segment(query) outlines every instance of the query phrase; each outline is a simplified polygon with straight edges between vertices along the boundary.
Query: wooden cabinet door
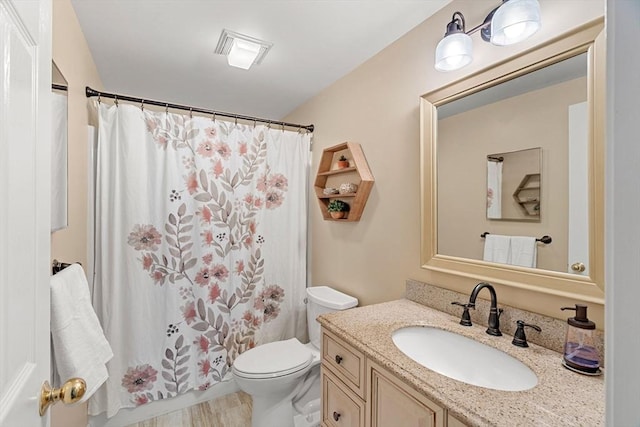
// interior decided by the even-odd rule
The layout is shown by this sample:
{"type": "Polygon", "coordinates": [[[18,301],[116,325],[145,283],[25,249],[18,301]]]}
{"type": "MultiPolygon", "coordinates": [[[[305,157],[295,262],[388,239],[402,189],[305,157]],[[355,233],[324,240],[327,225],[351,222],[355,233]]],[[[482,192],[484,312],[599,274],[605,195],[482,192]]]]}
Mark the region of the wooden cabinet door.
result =
{"type": "Polygon", "coordinates": [[[334,427],[364,427],[365,415],[365,403],[348,388],[343,385],[339,379],[333,375],[324,366],[321,374],[322,382],[322,419],[323,425],[334,427]]]}
{"type": "Polygon", "coordinates": [[[373,367],[369,370],[371,382],[369,400],[370,414],[371,418],[370,427],[387,427],[391,426],[414,427],[443,427],[444,410],[412,389],[391,376],[385,375],[382,369],[373,367]]]}

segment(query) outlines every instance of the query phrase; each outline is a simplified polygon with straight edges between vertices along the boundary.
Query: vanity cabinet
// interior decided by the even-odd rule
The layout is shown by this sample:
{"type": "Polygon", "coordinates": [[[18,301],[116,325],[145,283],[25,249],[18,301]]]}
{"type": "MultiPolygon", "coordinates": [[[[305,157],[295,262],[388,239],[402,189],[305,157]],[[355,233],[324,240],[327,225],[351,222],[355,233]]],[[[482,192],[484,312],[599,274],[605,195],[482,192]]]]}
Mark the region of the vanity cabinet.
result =
{"type": "Polygon", "coordinates": [[[370,409],[370,427],[400,426],[413,427],[444,427],[444,409],[431,401],[396,378],[374,362],[368,361],[367,376],[370,381],[368,405],[370,409]]]}
{"type": "Polygon", "coordinates": [[[463,423],[448,415],[446,410],[397,378],[377,363],[367,358],[364,354],[330,332],[323,328],[322,333],[322,426],[327,427],[387,427],[391,426],[414,427],[447,427],[463,427],[463,423]]]}
{"type": "Polygon", "coordinates": [[[350,222],[359,221],[367,201],[374,182],[374,179],[360,144],[349,142],[345,142],[334,146],[324,149],[320,161],[314,185],[317,199],[318,198],[324,220],[350,222]],[[333,219],[327,209],[329,202],[334,199],[338,199],[347,203],[350,208],[345,219],[333,219]],[[358,186],[355,192],[339,194],[324,194],[325,188],[338,188],[343,183],[352,183],[358,186]],[[345,155],[349,160],[350,166],[342,169],[332,167],[341,155],[345,155]]]}

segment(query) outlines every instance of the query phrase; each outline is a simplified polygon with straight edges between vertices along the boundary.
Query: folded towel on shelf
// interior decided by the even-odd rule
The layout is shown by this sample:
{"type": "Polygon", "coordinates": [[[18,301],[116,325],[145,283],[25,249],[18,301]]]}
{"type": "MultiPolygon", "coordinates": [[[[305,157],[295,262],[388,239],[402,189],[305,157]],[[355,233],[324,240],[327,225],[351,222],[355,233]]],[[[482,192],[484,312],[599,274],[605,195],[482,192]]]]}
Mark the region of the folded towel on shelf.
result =
{"type": "Polygon", "coordinates": [[[511,236],[510,260],[509,264],[518,266],[536,268],[537,266],[537,242],[535,237],[519,236],[511,236]]]}
{"type": "Polygon", "coordinates": [[[485,261],[505,264],[509,262],[510,249],[511,245],[511,240],[510,236],[491,234],[486,234],[483,259],[485,261]]]}
{"type": "Polygon", "coordinates": [[[109,378],[105,364],[114,356],[112,350],[104,335],[103,331],[96,314],[92,307],[87,280],[83,268],[78,264],[73,264],[51,277],[50,283],[51,289],[51,331],[53,348],[54,370],[54,381],[57,385],[75,376],[85,380],[87,387],[85,394],[80,402],[86,401],[109,378]]]}

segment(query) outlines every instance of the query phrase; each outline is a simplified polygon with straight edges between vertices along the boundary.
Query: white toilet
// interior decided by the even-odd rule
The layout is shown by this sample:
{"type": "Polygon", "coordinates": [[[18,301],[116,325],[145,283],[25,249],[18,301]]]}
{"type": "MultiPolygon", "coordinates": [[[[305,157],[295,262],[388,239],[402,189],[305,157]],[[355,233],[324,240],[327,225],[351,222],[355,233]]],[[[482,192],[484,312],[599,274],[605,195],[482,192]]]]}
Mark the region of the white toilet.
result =
{"type": "Polygon", "coordinates": [[[253,400],[252,427],[294,427],[294,414],[299,421],[301,415],[305,415],[308,422],[304,425],[319,425],[320,421],[311,420],[311,414],[301,414],[294,410],[294,405],[299,409],[301,397],[306,401],[305,411],[319,411],[320,387],[319,381],[320,349],[320,325],[315,319],[321,314],[355,307],[358,303],[357,299],[325,286],[307,288],[307,321],[310,344],[303,344],[296,338],[264,344],[244,352],[236,358],[232,370],[235,379],[240,389],[251,395],[253,400]]]}

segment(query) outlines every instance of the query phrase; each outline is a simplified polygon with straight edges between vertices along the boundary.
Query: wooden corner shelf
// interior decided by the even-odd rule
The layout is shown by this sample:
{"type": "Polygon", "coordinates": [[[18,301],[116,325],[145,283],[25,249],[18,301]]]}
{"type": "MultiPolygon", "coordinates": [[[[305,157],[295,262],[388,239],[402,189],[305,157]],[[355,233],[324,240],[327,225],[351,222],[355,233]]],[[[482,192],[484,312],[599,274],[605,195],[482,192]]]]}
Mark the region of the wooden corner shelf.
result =
{"type": "MultiPolygon", "coordinates": [[[[372,174],[360,144],[349,142],[345,142],[323,150],[315,180],[314,186],[324,220],[347,222],[359,221],[375,180],[372,174]],[[326,195],[322,192],[327,186],[329,180],[337,180],[341,177],[345,177],[345,181],[358,185],[356,192],[352,193],[326,195]],[[334,199],[343,199],[350,207],[347,217],[343,219],[333,219],[327,209],[329,202],[334,199]],[[333,167],[340,155],[345,155],[350,163],[349,167],[339,169],[333,167]]],[[[342,182],[340,182],[334,186],[338,188],[342,182]]]]}

